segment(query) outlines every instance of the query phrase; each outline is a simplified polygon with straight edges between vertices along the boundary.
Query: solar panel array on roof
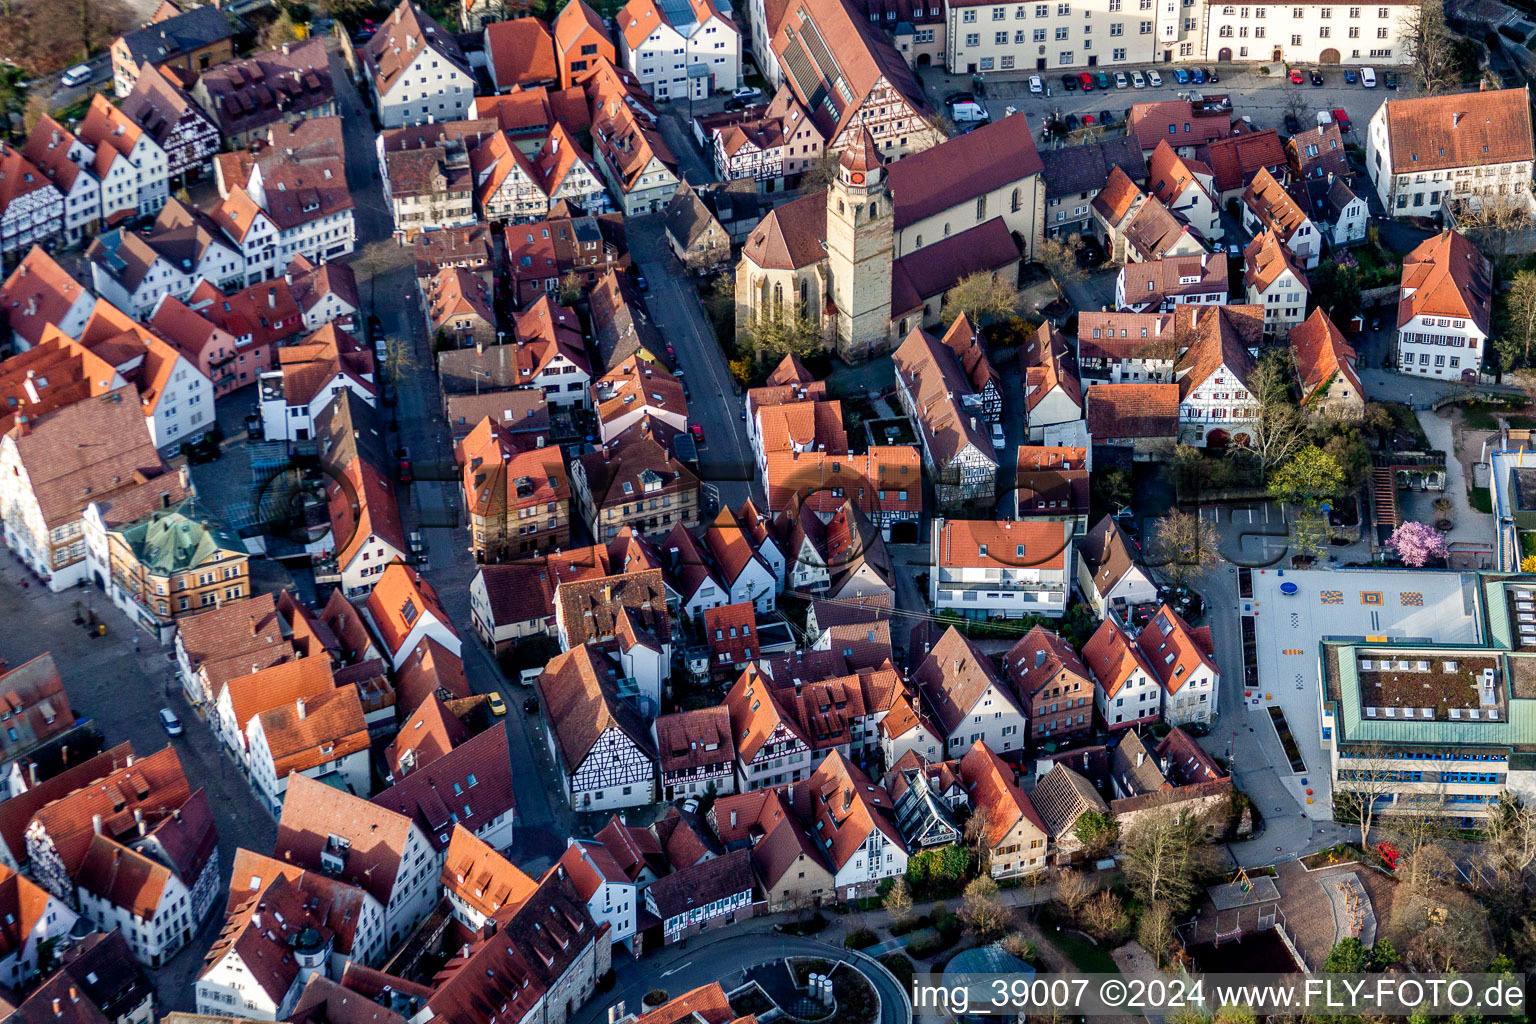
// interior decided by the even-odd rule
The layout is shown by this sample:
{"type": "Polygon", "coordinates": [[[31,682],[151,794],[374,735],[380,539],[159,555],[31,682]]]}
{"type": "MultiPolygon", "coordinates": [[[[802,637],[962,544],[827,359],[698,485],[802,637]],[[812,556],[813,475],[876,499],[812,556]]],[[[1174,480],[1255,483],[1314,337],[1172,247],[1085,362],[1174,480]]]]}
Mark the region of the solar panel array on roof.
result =
{"type": "Polygon", "coordinates": [[[787,69],[794,80],[802,96],[806,97],[806,103],[809,108],[813,109],[828,99],[828,94],[825,86],[809,56],[805,50],[798,35],[791,30],[789,40],[783,56],[787,69]]]}
{"type": "Polygon", "coordinates": [[[686,37],[691,37],[697,25],[697,19],[691,4],[686,0],[658,0],[657,5],[661,10],[666,20],[679,32],[686,37]]]}

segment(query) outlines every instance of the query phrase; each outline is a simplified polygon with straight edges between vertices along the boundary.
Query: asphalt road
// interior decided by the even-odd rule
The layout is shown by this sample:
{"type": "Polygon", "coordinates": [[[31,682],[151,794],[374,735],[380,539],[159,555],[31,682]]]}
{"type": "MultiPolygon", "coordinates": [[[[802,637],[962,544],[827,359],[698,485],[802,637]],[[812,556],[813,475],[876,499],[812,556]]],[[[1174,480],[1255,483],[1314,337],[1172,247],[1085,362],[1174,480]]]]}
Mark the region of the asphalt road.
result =
{"type": "Polygon", "coordinates": [[[746,397],[737,390],[723,352],[702,309],[695,284],[667,246],[661,216],[629,219],[627,232],[632,258],[638,262],[651,290],[644,297],[652,319],[666,341],[674,347],[676,366],[682,370],[690,392],[688,404],[691,423],[703,426],[706,444],[700,449],[700,473],[703,480],[718,487],[722,504],[735,508],[751,493],[758,501],[763,497],[753,485],[753,460],[741,415],[746,397]]]}
{"type": "Polygon", "coordinates": [[[571,1018],[569,1024],[604,1024],[609,1007],[623,1000],[627,1012],[640,1013],[643,995],[660,987],[674,996],[717,980],[728,991],[742,983],[742,971],[755,965],[791,955],[857,962],[874,985],[881,1001],[880,1024],[911,1024],[910,1002],[905,992],[883,968],[869,965],[867,958],[813,939],[765,933],[761,921],[691,938],[684,946],[671,946],[638,961],[624,956],[616,946],[614,989],[594,997],[571,1018]]]}
{"type": "Polygon", "coordinates": [[[534,870],[558,856],[572,832],[569,815],[553,781],[553,768],[535,716],[525,716],[520,710],[527,691],[508,681],[473,629],[467,589],[477,569],[461,516],[460,482],[455,474],[431,350],[409,251],[392,242],[393,221],[382,196],[374,151],[374,131],[367,111],[339,59],[333,54],[333,74],[343,114],[348,182],[354,199],[359,256],[353,257],[361,301],[380,317],[386,336],[409,340],[415,366],[398,389],[398,404],[390,410],[395,444],[409,448],[416,472],[413,484],[399,486],[397,496],[406,529],[421,532],[429,564],[422,574],[436,589],[463,644],[462,658],[467,680],[475,693],[501,692],[510,710],[506,719],[516,801],[512,860],[534,870]]]}

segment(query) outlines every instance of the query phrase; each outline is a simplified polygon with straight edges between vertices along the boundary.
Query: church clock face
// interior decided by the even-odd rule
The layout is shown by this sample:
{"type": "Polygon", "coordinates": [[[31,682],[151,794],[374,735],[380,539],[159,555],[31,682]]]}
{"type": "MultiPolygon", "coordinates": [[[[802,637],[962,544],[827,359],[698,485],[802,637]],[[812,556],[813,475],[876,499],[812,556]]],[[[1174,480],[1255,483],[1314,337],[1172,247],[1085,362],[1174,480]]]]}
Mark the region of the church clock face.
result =
{"type": "Polygon", "coordinates": [[[865,177],[863,173],[859,172],[853,172],[851,175],[851,180],[854,185],[864,184],[865,177]]]}

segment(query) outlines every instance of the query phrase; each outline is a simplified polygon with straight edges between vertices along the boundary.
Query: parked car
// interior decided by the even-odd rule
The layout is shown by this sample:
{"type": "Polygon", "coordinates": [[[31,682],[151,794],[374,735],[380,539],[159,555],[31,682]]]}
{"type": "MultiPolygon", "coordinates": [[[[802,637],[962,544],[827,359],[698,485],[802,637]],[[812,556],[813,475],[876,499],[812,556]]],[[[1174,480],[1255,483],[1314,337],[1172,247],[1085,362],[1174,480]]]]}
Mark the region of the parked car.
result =
{"type": "Polygon", "coordinates": [[[1043,81],[1039,75],[1031,75],[1028,80],[1029,89],[1032,94],[1039,95],[1043,93],[1043,81]]]}
{"type": "Polygon", "coordinates": [[[1116,72],[1114,78],[1116,87],[1122,89],[1129,87],[1129,80],[1124,72],[1116,72]]]}
{"type": "Polygon", "coordinates": [[[1145,74],[1149,82],[1153,87],[1161,87],[1163,83],[1160,73],[1155,70],[1150,70],[1145,74]]]}
{"type": "Polygon", "coordinates": [[[88,81],[92,75],[92,71],[88,65],[80,64],[69,69],[61,76],[60,83],[62,87],[72,88],[88,81]]]}
{"type": "Polygon", "coordinates": [[[676,354],[673,346],[671,343],[667,343],[665,347],[666,353],[668,357],[675,358],[676,354]]]}
{"type": "Polygon", "coordinates": [[[732,94],[732,98],[739,99],[757,99],[763,95],[762,90],[754,86],[744,86],[734,90],[732,94]]]}
{"type": "Polygon", "coordinates": [[[1334,120],[1339,126],[1342,132],[1350,132],[1352,128],[1352,124],[1346,111],[1341,108],[1335,108],[1332,112],[1334,120]]]}
{"type": "Polygon", "coordinates": [[[1315,87],[1320,87],[1324,85],[1324,77],[1319,70],[1313,70],[1311,73],[1311,84],[1315,87]]]}
{"type": "Polygon", "coordinates": [[[976,98],[972,92],[955,92],[946,96],[944,102],[946,106],[952,106],[959,103],[974,102],[976,98]]]}
{"type": "Polygon", "coordinates": [[[1144,75],[1139,71],[1133,71],[1131,74],[1131,81],[1134,88],[1141,89],[1146,87],[1146,80],[1144,75]]]}
{"type": "Polygon", "coordinates": [[[179,718],[171,708],[162,708],[159,712],[159,718],[164,729],[171,737],[183,735],[184,730],[179,718]]]}
{"type": "Polygon", "coordinates": [[[1352,68],[1346,68],[1344,71],[1344,79],[1346,84],[1352,85],[1357,83],[1359,79],[1358,72],[1352,68]]]}
{"type": "Polygon", "coordinates": [[[1007,445],[1004,429],[1000,423],[994,422],[991,425],[991,443],[994,450],[1001,451],[1005,449],[1007,445]]]}
{"type": "Polygon", "coordinates": [[[1303,84],[1304,78],[1302,70],[1298,68],[1293,68],[1290,72],[1289,79],[1294,84],[1303,84]]]}
{"type": "Polygon", "coordinates": [[[1398,81],[1396,72],[1392,71],[1386,71],[1383,76],[1383,81],[1386,88],[1390,90],[1397,90],[1398,81]]]}
{"type": "Polygon", "coordinates": [[[1114,124],[1114,119],[1111,111],[1107,109],[1099,111],[1099,120],[1100,124],[1107,127],[1114,124]]]}
{"type": "Polygon", "coordinates": [[[699,424],[691,424],[689,431],[696,444],[701,446],[707,444],[703,427],[699,424]]]}
{"type": "Polygon", "coordinates": [[[750,108],[753,104],[752,100],[744,98],[736,98],[734,97],[727,100],[723,108],[729,112],[744,110],[750,108]]]}
{"type": "Polygon", "coordinates": [[[507,715],[507,708],[505,702],[499,693],[492,691],[488,696],[488,705],[493,715],[499,717],[507,715]]]}
{"type": "Polygon", "coordinates": [[[1061,76],[1062,85],[1065,91],[1075,91],[1078,86],[1078,79],[1076,75],[1068,73],[1061,76]]]}
{"type": "Polygon", "coordinates": [[[1217,69],[1211,68],[1213,69],[1206,69],[1206,72],[1208,79],[1211,83],[1215,83],[1219,81],[1219,75],[1217,69]]]}
{"type": "Polygon", "coordinates": [[[1093,75],[1087,72],[1081,72],[1078,77],[1079,84],[1083,91],[1092,91],[1096,86],[1093,75]]]}
{"type": "Polygon", "coordinates": [[[259,441],[264,440],[264,423],[260,414],[256,412],[251,412],[245,418],[245,426],[249,440],[259,441]]]}
{"type": "Polygon", "coordinates": [[[1096,87],[1101,90],[1107,90],[1111,88],[1111,81],[1109,75],[1103,72],[1099,72],[1094,74],[1094,82],[1096,87]]]}
{"type": "Polygon", "coordinates": [[[1095,125],[1098,123],[1094,115],[1090,113],[1086,113],[1081,116],[1081,126],[1086,127],[1095,125]]]}
{"type": "Polygon", "coordinates": [[[534,714],[539,711],[540,705],[537,697],[531,696],[524,700],[522,707],[524,712],[528,714],[534,714]]]}
{"type": "Polygon", "coordinates": [[[1175,68],[1172,73],[1175,83],[1181,85],[1190,83],[1190,77],[1189,72],[1182,68],[1175,68]]]}
{"type": "Polygon", "coordinates": [[[1361,79],[1362,83],[1365,88],[1375,88],[1377,85],[1377,75],[1374,67],[1366,67],[1361,70],[1361,79]]]}
{"type": "Polygon", "coordinates": [[[412,463],[409,459],[401,459],[398,465],[398,474],[399,482],[403,484],[409,484],[413,482],[414,478],[412,463]]]}
{"type": "Polygon", "coordinates": [[[1284,114],[1284,126],[1287,133],[1294,135],[1300,131],[1300,123],[1296,115],[1289,113],[1284,114]]]}
{"type": "Polygon", "coordinates": [[[1066,129],[1069,133],[1077,130],[1080,126],[1080,120],[1076,114],[1067,114],[1064,119],[1063,122],[1066,129]]]}
{"type": "Polygon", "coordinates": [[[1331,113],[1326,110],[1321,110],[1316,113],[1317,126],[1323,127],[1333,123],[1333,118],[1331,113]]]}
{"type": "Polygon", "coordinates": [[[1193,84],[1203,84],[1206,80],[1206,75],[1204,69],[1196,67],[1190,71],[1190,79],[1193,84]]]}

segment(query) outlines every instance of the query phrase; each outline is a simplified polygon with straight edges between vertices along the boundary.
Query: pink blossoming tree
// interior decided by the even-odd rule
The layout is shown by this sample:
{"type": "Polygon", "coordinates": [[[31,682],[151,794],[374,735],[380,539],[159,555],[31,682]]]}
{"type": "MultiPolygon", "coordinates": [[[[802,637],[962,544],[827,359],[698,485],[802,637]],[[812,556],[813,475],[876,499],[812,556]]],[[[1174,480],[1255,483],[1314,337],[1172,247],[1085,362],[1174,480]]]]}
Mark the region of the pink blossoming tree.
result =
{"type": "Polygon", "coordinates": [[[1403,523],[1395,529],[1387,542],[1387,547],[1395,552],[1405,565],[1416,568],[1424,566],[1432,559],[1445,557],[1449,554],[1445,535],[1426,524],[1411,521],[1403,523]]]}

